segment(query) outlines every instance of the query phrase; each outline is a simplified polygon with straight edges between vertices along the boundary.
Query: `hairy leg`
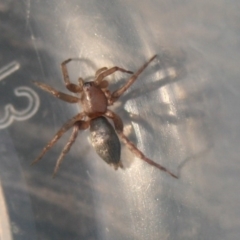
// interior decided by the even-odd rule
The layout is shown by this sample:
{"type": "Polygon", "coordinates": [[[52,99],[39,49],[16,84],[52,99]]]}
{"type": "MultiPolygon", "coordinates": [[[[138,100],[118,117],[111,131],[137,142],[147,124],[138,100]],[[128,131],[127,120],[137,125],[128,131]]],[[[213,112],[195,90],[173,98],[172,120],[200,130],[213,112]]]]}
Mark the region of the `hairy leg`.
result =
{"type": "Polygon", "coordinates": [[[81,86],[79,86],[70,82],[69,74],[68,73],[67,66],[66,66],[70,61],[75,60],[77,59],[70,59],[72,58],[65,60],[61,65],[63,77],[64,79],[66,88],[70,91],[76,93],[81,92],[82,90],[81,86]]]}
{"type": "Polygon", "coordinates": [[[124,135],[123,130],[123,124],[121,119],[118,115],[113,112],[109,110],[108,110],[105,115],[107,117],[112,119],[115,127],[116,131],[121,139],[126,145],[132,153],[134,153],[137,157],[151,165],[163,171],[164,171],[170,175],[175,178],[179,178],[177,176],[161,165],[153,161],[145,156],[130,140],[124,135]]]}
{"type": "Polygon", "coordinates": [[[64,147],[58,159],[57,160],[54,170],[53,174],[53,178],[54,178],[59,169],[60,166],[64,158],[64,157],[69,151],[71,147],[74,143],[78,135],[79,130],[83,130],[89,127],[89,122],[81,121],[79,121],[75,123],[73,127],[72,133],[68,141],[64,147]]]}
{"type": "Polygon", "coordinates": [[[101,67],[103,68],[98,69],[95,74],[95,78],[97,78],[99,74],[107,70],[109,68],[105,67],[101,67]]]}
{"type": "Polygon", "coordinates": [[[34,164],[35,164],[44,156],[46,152],[52,148],[56,142],[60,139],[63,134],[73,126],[76,122],[81,120],[85,115],[85,113],[82,113],[78,114],[74,117],[66,122],[54,136],[43,149],[39,156],[33,161],[31,165],[34,164]]]}
{"type": "Polygon", "coordinates": [[[150,63],[152,61],[156,58],[157,55],[155,55],[147,62],[135,73],[133,75],[122,87],[112,93],[112,97],[113,101],[115,101],[130,87],[135,81],[138,77],[146,68],[150,63]]]}
{"type": "Polygon", "coordinates": [[[116,66],[114,67],[113,67],[109,69],[107,69],[107,70],[100,73],[96,79],[95,82],[98,84],[106,77],[112,74],[117,71],[125,72],[126,73],[133,74],[133,72],[131,71],[126,70],[122,68],[116,66]]]}
{"type": "Polygon", "coordinates": [[[77,137],[79,129],[79,127],[76,123],[73,127],[72,133],[68,141],[64,147],[58,159],[57,160],[54,170],[53,174],[53,178],[54,178],[59,169],[60,165],[62,162],[64,157],[69,151],[71,147],[75,141],[77,137]]]}
{"type": "Polygon", "coordinates": [[[38,87],[47,92],[51,94],[57,98],[58,98],[66,102],[72,103],[76,103],[80,101],[80,99],[74,96],[69,95],[58,91],[53,88],[50,86],[46,84],[40,82],[34,81],[32,82],[38,87]]]}

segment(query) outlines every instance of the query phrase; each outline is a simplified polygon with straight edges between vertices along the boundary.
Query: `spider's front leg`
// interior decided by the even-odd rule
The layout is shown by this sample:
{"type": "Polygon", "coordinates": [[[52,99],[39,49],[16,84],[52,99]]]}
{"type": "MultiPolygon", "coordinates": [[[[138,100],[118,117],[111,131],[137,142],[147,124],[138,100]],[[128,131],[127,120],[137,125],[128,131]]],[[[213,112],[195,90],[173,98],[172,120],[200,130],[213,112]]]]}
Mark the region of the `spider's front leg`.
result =
{"type": "Polygon", "coordinates": [[[105,67],[101,67],[103,68],[98,69],[95,74],[95,79],[97,79],[100,73],[101,73],[107,70],[109,68],[105,67]]]}
{"type": "Polygon", "coordinates": [[[78,93],[82,91],[82,86],[77,85],[70,82],[69,74],[68,73],[67,66],[66,66],[69,62],[75,60],[79,60],[77,59],[70,59],[72,58],[65,60],[61,65],[63,77],[64,79],[66,88],[70,91],[74,93],[78,93]]]}
{"type": "Polygon", "coordinates": [[[120,96],[135,82],[138,77],[147,67],[156,57],[158,55],[154,55],[153,57],[149,59],[149,61],[144,64],[137,72],[132,75],[134,76],[131,76],[127,82],[120,88],[113,92],[111,97],[113,102],[117,101],[120,96]]]}
{"type": "Polygon", "coordinates": [[[112,74],[117,71],[125,72],[126,73],[133,74],[133,72],[131,71],[126,70],[122,68],[116,66],[114,67],[113,67],[109,69],[105,68],[100,68],[102,69],[97,70],[96,74],[96,78],[95,80],[96,84],[98,84],[106,77],[112,74]]]}
{"type": "Polygon", "coordinates": [[[151,165],[167,173],[173,177],[175,178],[179,178],[177,176],[161,165],[153,161],[145,156],[130,140],[124,135],[123,130],[123,124],[121,119],[118,115],[113,112],[109,110],[105,113],[105,116],[112,119],[115,127],[116,131],[121,139],[126,145],[132,153],[134,153],[137,157],[151,165]]]}

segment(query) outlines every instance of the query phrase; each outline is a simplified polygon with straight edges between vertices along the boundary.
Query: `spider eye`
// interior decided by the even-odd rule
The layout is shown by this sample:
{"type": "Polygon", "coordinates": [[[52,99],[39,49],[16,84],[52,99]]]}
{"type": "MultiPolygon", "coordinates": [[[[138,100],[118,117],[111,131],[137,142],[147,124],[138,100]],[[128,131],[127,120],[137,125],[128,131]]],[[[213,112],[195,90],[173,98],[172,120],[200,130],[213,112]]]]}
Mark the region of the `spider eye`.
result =
{"type": "Polygon", "coordinates": [[[84,83],[83,87],[86,88],[91,88],[89,87],[93,86],[93,82],[88,82],[84,83]]]}
{"type": "Polygon", "coordinates": [[[86,87],[91,87],[93,84],[93,82],[85,82],[83,86],[86,87]]]}

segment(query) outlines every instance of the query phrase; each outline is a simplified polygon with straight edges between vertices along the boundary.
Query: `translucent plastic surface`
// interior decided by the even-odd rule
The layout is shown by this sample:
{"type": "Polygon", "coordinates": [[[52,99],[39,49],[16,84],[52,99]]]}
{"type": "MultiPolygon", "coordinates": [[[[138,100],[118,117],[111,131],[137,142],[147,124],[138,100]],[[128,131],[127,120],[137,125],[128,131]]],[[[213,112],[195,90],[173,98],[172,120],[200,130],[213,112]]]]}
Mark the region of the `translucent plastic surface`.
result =
{"type": "MultiPolygon", "coordinates": [[[[240,208],[239,173],[240,112],[238,102],[240,102],[239,65],[240,60],[239,1],[209,1],[205,0],[171,1],[130,1],[92,0],[88,1],[42,0],[9,1],[0,1],[0,191],[0,239],[50,239],[151,240],[190,240],[217,239],[238,240],[240,236],[240,208]],[[54,165],[69,135],[62,138],[44,157],[37,165],[30,167],[31,163],[64,122],[82,110],[80,106],[66,103],[36,88],[30,81],[35,80],[48,84],[61,91],[68,92],[65,88],[60,67],[61,62],[71,57],[79,57],[82,61],[69,63],[70,78],[75,83],[79,76],[88,81],[100,67],[120,66],[134,72],[154,54],[158,56],[114,108],[124,121],[126,134],[148,157],[161,164],[180,176],[177,180],[136,158],[123,147],[122,158],[125,169],[116,171],[99,158],[89,143],[87,130],[80,133],[76,142],[65,159],[55,179],[51,178],[54,165]]],[[[116,73],[109,78],[111,91],[117,89],[130,76],[120,73],[116,73]]]]}

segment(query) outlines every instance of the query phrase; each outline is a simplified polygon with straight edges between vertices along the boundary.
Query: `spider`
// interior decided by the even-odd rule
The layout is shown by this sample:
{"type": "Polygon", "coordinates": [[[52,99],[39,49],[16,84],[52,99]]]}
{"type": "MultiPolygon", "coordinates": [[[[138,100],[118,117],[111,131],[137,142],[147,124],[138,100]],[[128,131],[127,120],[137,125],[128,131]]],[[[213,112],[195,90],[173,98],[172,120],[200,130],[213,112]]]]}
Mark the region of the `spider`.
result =
{"type": "MultiPolygon", "coordinates": [[[[46,84],[34,81],[33,83],[38,87],[45,91],[62,100],[69,103],[79,103],[82,107],[83,111],[79,113],[66,122],[59,130],[43,149],[39,156],[31,163],[34,164],[38,162],[44,155],[62,136],[66,131],[73,127],[71,135],[67,143],[64,147],[56,163],[53,173],[53,177],[56,175],[65,155],[70,149],[77,137],[79,130],[84,130],[90,127],[90,132],[93,126],[97,126],[108,131],[109,137],[113,137],[115,140],[114,133],[118,135],[122,141],[137,157],[151,165],[169,174],[174,178],[178,178],[175,174],[171,173],[168,169],[146,157],[123,133],[123,123],[120,117],[107,107],[113,105],[126,90],[134,83],[137,78],[156,57],[158,55],[154,55],[143,65],[139,69],[136,73],[124,69],[116,66],[111,68],[102,67],[96,71],[94,81],[85,82],[82,78],[78,78],[78,84],[74,84],[70,80],[67,67],[67,64],[73,60],[78,60],[76,59],[66,59],[61,65],[62,73],[66,88],[70,91],[76,94],[76,96],[69,95],[58,91],[46,84]],[[133,74],[122,87],[111,93],[108,89],[108,81],[103,79],[117,71],[124,72],[124,73],[133,74]],[[115,130],[111,130],[111,124],[108,125],[105,118],[108,118],[112,120],[115,130]]],[[[119,160],[117,159],[108,160],[104,159],[107,163],[114,166],[115,170],[119,168],[117,167],[124,168],[120,160],[120,153],[119,156],[119,160]]],[[[101,151],[108,151],[110,150],[104,149],[105,145],[100,143],[97,148],[101,151]]],[[[100,135],[97,135],[94,139],[101,143],[101,139],[98,139],[100,135]]],[[[120,152],[120,144],[118,148],[119,149],[111,150],[120,152]]]]}

